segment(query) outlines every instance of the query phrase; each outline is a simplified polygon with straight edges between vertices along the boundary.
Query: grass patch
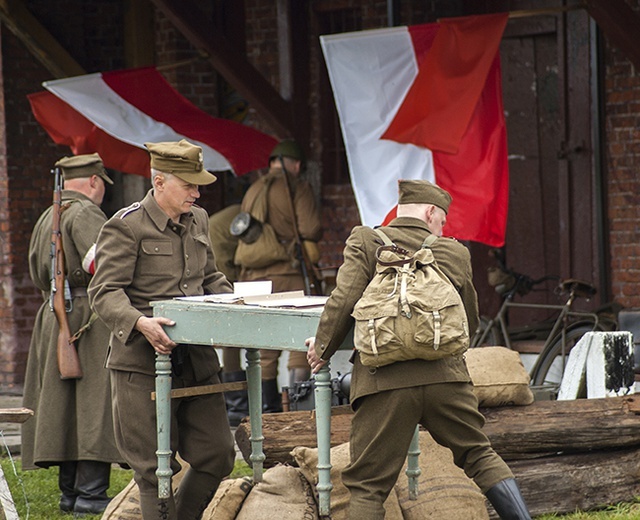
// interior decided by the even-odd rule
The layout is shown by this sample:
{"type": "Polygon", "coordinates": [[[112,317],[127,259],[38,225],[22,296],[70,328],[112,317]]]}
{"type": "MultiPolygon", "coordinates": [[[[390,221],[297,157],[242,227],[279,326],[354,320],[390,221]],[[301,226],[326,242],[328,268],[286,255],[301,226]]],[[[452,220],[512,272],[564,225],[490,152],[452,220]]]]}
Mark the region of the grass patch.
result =
{"type": "MultiPolygon", "coordinates": [[[[60,512],[58,505],[60,494],[58,487],[58,467],[26,471],[22,471],[19,457],[13,460],[6,456],[1,456],[0,462],[21,520],[69,520],[73,516],[60,512]]],[[[133,473],[131,470],[125,470],[113,464],[111,473],[110,486],[107,496],[114,497],[131,481],[133,473]]],[[[236,478],[252,474],[250,467],[243,461],[236,461],[231,477],[236,478]]],[[[82,520],[99,520],[103,515],[85,515],[82,520]]]]}

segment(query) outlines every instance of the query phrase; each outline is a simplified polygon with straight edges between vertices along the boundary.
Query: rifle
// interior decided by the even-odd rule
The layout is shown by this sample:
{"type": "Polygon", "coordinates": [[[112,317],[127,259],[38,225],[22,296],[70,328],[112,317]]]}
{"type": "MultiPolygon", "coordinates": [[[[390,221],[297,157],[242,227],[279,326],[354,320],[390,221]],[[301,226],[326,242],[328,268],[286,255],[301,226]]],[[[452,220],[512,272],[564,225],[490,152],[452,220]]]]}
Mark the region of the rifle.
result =
{"type": "Polygon", "coordinates": [[[60,168],[56,167],[51,171],[54,175],[54,185],[52,215],[51,255],[51,279],[50,306],[56,317],[59,327],[57,342],[57,361],[61,379],[79,379],[83,376],[77,351],[72,339],[68,321],[67,314],[71,309],[71,297],[64,271],[65,267],[64,253],[60,225],[61,214],[67,208],[62,206],[61,199],[62,186],[60,168]]]}
{"type": "Polygon", "coordinates": [[[289,181],[289,175],[284,165],[283,156],[278,156],[283,170],[288,199],[292,217],[294,236],[295,241],[294,246],[295,257],[299,261],[305,285],[305,294],[318,296],[322,295],[322,287],[320,279],[317,277],[315,269],[308,256],[303,246],[298,229],[293,197],[289,181]]]}

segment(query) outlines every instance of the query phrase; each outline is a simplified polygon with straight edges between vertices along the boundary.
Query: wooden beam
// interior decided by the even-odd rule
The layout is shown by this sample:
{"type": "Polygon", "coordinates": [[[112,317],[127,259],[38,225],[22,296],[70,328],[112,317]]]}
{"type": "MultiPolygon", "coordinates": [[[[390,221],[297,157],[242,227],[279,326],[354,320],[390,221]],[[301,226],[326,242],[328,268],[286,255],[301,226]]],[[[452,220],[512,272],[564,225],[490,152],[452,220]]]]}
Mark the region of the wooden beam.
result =
{"type": "Polygon", "coordinates": [[[154,66],[155,60],[154,19],[151,3],[147,0],[125,0],[124,27],[124,36],[125,58],[126,67],[131,68],[149,66],[154,66]]]}
{"type": "MultiPolygon", "coordinates": [[[[232,382],[181,388],[172,389],[170,395],[170,399],[220,393],[234,391],[247,390],[247,381],[238,381],[236,382],[232,382]]],[[[156,401],[156,391],[151,392],[151,400],[156,401]]]]}
{"type": "Polygon", "coordinates": [[[230,44],[192,0],[152,0],[153,4],[158,8],[195,47],[206,52],[214,68],[250,103],[272,124],[276,132],[284,136],[293,134],[293,121],[291,103],[284,100],[272,85],[249,62],[246,57],[230,44]]]}
{"type": "Polygon", "coordinates": [[[29,11],[21,0],[0,0],[0,19],[4,24],[27,48],[32,55],[56,78],[61,78],[85,74],[85,70],[74,59],[40,23],[29,11]]]}
{"type": "Polygon", "coordinates": [[[634,65],[636,69],[640,69],[640,15],[631,9],[624,0],[587,0],[587,10],[589,14],[595,21],[609,40],[623,51],[634,65]]]}

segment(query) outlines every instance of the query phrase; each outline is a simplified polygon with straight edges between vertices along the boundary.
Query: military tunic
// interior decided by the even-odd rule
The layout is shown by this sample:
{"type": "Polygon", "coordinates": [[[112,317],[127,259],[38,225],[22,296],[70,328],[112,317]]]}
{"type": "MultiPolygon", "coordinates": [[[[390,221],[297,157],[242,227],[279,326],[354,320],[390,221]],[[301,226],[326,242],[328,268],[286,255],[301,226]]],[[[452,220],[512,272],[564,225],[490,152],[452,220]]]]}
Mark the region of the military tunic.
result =
{"type": "MultiPolygon", "coordinates": [[[[39,216],[30,240],[29,255],[30,275],[35,285],[42,291],[44,300],[36,316],[28,357],[24,391],[24,406],[34,410],[36,415],[22,426],[22,465],[25,470],[48,466],[56,462],[86,460],[122,463],[123,459],[116,448],[113,431],[109,374],[104,367],[110,332],[99,319],[75,342],[84,376],[78,380],[60,380],[56,352],[58,325],[56,318],[49,305],[49,293],[51,285],[51,247],[52,207],[39,216]]],[[[91,275],[82,269],[82,260],[95,242],[106,217],[99,207],[83,194],[69,190],[62,190],[62,204],[71,203],[61,216],[61,234],[65,256],[66,276],[72,289],[73,309],[67,315],[71,333],[75,332],[88,322],[91,314],[86,291],[91,275]]]]}
{"type": "MultiPolygon", "coordinates": [[[[395,363],[375,369],[363,366],[355,353],[350,395],[355,413],[351,430],[351,462],[341,477],[351,493],[350,511],[353,518],[383,519],[384,515],[383,503],[398,477],[416,425],[420,424],[427,428],[436,441],[452,449],[455,462],[485,491],[502,480],[513,477],[511,471],[491,447],[489,441],[482,431],[484,418],[480,415],[463,355],[434,361],[414,360],[395,363]]],[[[330,296],[321,317],[315,340],[316,353],[323,359],[328,359],[336,351],[353,324],[351,312],[375,273],[375,251],[383,242],[371,228],[355,227],[347,240],[344,252],[344,262],[337,275],[337,286],[330,296]]],[[[431,246],[438,265],[459,291],[468,317],[470,330],[475,330],[478,320],[477,297],[473,286],[469,251],[453,239],[440,238],[431,246]]],[[[411,251],[419,249],[430,231],[422,220],[400,216],[382,230],[397,245],[411,251]]]]}
{"type": "MultiPolygon", "coordinates": [[[[243,199],[241,206],[242,211],[249,211],[267,181],[273,179],[268,194],[267,205],[268,209],[267,220],[273,227],[278,238],[292,251],[291,260],[280,261],[260,269],[250,269],[242,268],[239,279],[243,281],[264,280],[271,280],[273,292],[304,290],[305,285],[300,266],[293,259],[294,228],[293,217],[283,171],[279,168],[271,168],[268,173],[252,184],[243,199]]],[[[291,186],[298,230],[301,240],[318,241],[322,235],[320,209],[309,183],[301,179],[290,177],[291,186]]],[[[277,360],[282,352],[275,350],[261,350],[263,373],[263,379],[274,379],[277,374],[277,360]]],[[[304,353],[290,352],[288,368],[308,368],[304,353]]]]}
{"type": "MultiPolygon", "coordinates": [[[[155,383],[155,351],[143,334],[134,329],[140,316],[152,316],[151,302],[185,296],[232,292],[232,286],[217,268],[208,235],[208,215],[204,209],[193,206],[190,212],[181,215],[178,223],[173,222],[157,203],[151,190],[141,202],[119,211],[104,225],[98,240],[96,256],[96,273],[89,288],[91,305],[111,331],[107,367],[111,369],[116,435],[119,448],[132,468],[142,495],[157,495],[155,403],[149,398],[155,383]]],[[[235,454],[222,393],[173,400],[171,404],[171,450],[180,453],[194,471],[222,479],[232,470],[235,454]]],[[[180,374],[174,373],[171,384],[175,388],[219,383],[219,363],[215,350],[209,346],[178,346],[186,350],[184,363],[180,374]]],[[[174,472],[180,468],[174,455],[170,463],[174,472]]],[[[171,360],[177,356],[174,349],[171,360]]]]}

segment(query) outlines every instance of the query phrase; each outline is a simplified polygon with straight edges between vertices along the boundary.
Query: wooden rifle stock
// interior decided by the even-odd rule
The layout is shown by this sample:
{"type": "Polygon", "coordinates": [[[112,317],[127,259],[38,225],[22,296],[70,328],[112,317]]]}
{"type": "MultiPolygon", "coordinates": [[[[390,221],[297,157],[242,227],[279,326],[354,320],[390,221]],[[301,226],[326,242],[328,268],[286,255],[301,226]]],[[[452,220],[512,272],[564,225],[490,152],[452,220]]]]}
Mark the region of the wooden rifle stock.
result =
{"type": "Polygon", "coordinates": [[[323,295],[321,282],[316,273],[314,265],[310,261],[299,234],[293,196],[289,181],[289,175],[285,167],[283,158],[281,155],[279,159],[283,170],[286,188],[292,217],[295,245],[295,249],[296,257],[300,264],[305,285],[305,294],[319,296],[323,295]]]}
{"type": "Polygon", "coordinates": [[[60,221],[63,210],[61,199],[61,181],[59,168],[55,168],[53,172],[55,176],[52,213],[51,258],[51,296],[50,305],[56,317],[59,327],[57,342],[57,361],[61,379],[80,379],[83,375],[77,350],[71,338],[71,334],[67,316],[67,311],[65,297],[65,262],[60,225],[60,221]]]}

